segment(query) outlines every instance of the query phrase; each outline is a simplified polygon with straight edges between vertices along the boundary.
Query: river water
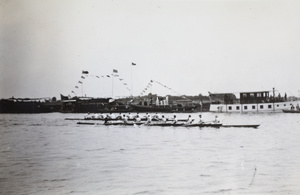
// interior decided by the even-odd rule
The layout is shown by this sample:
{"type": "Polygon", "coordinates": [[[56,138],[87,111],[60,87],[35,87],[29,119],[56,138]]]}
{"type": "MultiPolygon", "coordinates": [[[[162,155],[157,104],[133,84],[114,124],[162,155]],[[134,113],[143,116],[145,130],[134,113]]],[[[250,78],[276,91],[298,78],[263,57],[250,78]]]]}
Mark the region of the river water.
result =
{"type": "MultiPolygon", "coordinates": [[[[53,113],[49,114],[0,114],[0,194],[9,194],[93,194],[116,195],[181,194],[271,194],[300,194],[300,114],[271,113],[265,114],[218,114],[219,119],[225,124],[260,124],[260,128],[209,128],[189,127],[111,126],[95,126],[77,125],[75,121],[65,120],[65,118],[81,118],[84,114],[70,114],[53,113]]],[[[211,113],[202,113],[203,120],[213,120],[215,115],[211,113]]],[[[188,114],[177,114],[178,118],[187,118],[188,114]]],[[[192,117],[197,118],[198,113],[193,113],[192,117]]]]}

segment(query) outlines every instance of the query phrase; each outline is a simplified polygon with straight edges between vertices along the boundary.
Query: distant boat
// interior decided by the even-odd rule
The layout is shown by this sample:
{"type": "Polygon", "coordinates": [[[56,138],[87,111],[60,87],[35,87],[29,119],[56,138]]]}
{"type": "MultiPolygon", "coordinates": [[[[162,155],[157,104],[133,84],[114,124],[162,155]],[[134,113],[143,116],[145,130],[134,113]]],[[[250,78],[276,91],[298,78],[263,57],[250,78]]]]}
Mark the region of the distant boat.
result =
{"type": "Polygon", "coordinates": [[[142,101],[141,98],[136,101],[131,103],[130,106],[134,111],[139,112],[170,112],[198,112],[202,110],[202,105],[198,102],[187,99],[182,98],[181,96],[182,99],[171,100],[170,101],[168,96],[164,97],[159,97],[156,95],[151,95],[145,99],[148,99],[148,101],[142,101]],[[154,102],[153,99],[157,99],[154,102]]]}
{"type": "Polygon", "coordinates": [[[60,103],[53,99],[54,100],[43,98],[17,98],[11,97],[13,98],[5,99],[1,99],[0,102],[0,113],[46,113],[58,111],[60,107],[60,103]]]}
{"type": "Polygon", "coordinates": [[[200,110],[199,106],[195,105],[191,106],[181,106],[175,105],[177,106],[167,105],[164,106],[160,105],[150,105],[146,106],[142,105],[132,105],[134,104],[130,105],[134,111],[139,112],[199,112],[200,110]]]}
{"type": "Polygon", "coordinates": [[[300,113],[300,110],[293,110],[283,109],[282,111],[285,113],[300,113]]]}
{"type": "Polygon", "coordinates": [[[211,112],[230,113],[249,113],[272,112],[281,112],[293,106],[295,107],[299,102],[297,101],[288,101],[286,95],[282,97],[279,93],[276,97],[275,94],[275,90],[273,87],[273,91],[265,91],[247,92],[243,92],[239,93],[240,98],[238,99],[235,94],[231,93],[211,93],[209,94],[211,101],[210,110],[211,112]]]}

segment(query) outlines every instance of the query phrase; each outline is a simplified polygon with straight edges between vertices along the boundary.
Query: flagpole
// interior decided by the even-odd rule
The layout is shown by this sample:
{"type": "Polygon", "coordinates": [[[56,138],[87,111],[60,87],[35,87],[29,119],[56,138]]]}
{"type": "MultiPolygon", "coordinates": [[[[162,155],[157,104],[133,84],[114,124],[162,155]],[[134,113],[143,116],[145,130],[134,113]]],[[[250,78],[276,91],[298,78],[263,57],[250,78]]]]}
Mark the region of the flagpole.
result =
{"type": "Polygon", "coordinates": [[[132,67],[134,65],[131,65],[131,91],[133,97],[133,89],[132,76],[132,72],[133,68],[132,67]]]}
{"type": "Polygon", "coordinates": [[[113,97],[113,73],[112,75],[112,99],[113,97]]]}

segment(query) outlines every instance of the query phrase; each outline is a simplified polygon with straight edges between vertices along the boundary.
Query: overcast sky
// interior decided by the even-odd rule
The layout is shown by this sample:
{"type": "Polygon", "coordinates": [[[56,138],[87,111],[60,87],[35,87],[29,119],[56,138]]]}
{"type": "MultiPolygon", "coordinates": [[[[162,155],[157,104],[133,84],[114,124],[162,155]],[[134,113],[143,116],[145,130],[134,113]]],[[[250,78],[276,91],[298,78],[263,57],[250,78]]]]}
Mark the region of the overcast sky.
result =
{"type": "MultiPolygon", "coordinates": [[[[116,96],[129,96],[131,88],[134,95],[140,95],[151,79],[161,83],[179,94],[194,95],[208,95],[208,91],[213,92],[231,92],[265,90],[270,90],[274,87],[282,93],[298,96],[300,88],[300,1],[280,0],[197,0],[191,1],[181,0],[103,0],[99,1],[85,0],[53,0],[49,1],[35,0],[0,0],[0,98],[17,97],[59,97],[60,93],[67,95],[83,95],[98,97],[116,96]],[[114,68],[118,71],[119,77],[109,78],[100,76],[112,74],[114,68]],[[81,79],[83,69],[89,72],[90,76],[81,79]],[[82,80],[83,84],[77,83],[82,80]]],[[[175,93],[155,83],[145,93],[151,92],[163,95],[175,93]]]]}

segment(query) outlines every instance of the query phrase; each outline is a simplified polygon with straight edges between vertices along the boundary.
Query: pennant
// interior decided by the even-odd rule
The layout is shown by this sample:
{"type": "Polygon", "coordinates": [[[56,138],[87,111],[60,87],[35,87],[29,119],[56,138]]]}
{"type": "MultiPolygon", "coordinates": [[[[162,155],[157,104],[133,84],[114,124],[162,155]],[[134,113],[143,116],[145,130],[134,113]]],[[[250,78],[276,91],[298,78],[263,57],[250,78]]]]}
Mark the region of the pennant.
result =
{"type": "Polygon", "coordinates": [[[85,77],[83,76],[80,77],[83,79],[85,79],[85,77]]]}
{"type": "Polygon", "coordinates": [[[88,74],[90,72],[82,70],[82,74],[88,74]]]}
{"type": "Polygon", "coordinates": [[[113,73],[118,73],[118,70],[114,69],[113,68],[113,73]]]}
{"type": "Polygon", "coordinates": [[[136,64],[132,62],[132,66],[136,66],[136,64]]]}
{"type": "Polygon", "coordinates": [[[78,86],[75,86],[75,88],[78,88],[78,86]]]}
{"type": "Polygon", "coordinates": [[[95,77],[99,78],[101,77],[97,76],[95,77]]]}
{"type": "Polygon", "coordinates": [[[79,80],[78,83],[82,84],[81,80],[80,82],[79,80]]]}
{"type": "Polygon", "coordinates": [[[107,75],[105,76],[109,77],[111,76],[107,75]]]}

